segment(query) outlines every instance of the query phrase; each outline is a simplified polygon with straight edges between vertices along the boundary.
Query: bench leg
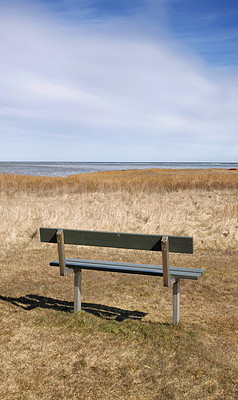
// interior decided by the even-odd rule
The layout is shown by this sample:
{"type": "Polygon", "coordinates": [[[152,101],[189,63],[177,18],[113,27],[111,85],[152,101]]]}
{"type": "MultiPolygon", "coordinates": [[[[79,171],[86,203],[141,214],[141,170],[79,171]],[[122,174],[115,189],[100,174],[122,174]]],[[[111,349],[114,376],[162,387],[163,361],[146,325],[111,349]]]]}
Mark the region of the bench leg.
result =
{"type": "Polygon", "coordinates": [[[176,325],[179,323],[180,317],[180,281],[178,278],[173,285],[173,324],[176,325]]]}
{"type": "Polygon", "coordinates": [[[81,310],[81,273],[82,275],[81,270],[75,270],[74,273],[74,312],[82,311],[81,310]]]}

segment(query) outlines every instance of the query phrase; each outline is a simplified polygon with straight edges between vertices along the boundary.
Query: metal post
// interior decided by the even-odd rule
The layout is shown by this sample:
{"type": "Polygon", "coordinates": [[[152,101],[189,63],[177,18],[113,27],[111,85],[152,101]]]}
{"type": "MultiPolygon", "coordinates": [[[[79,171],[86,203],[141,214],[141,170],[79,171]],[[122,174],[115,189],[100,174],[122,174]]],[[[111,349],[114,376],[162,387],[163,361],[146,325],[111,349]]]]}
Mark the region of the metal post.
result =
{"type": "Polygon", "coordinates": [[[81,310],[81,275],[81,270],[74,270],[74,312],[82,311],[81,310]]]}
{"type": "Polygon", "coordinates": [[[173,285],[173,324],[176,325],[179,323],[180,319],[180,281],[178,278],[173,285]]]}

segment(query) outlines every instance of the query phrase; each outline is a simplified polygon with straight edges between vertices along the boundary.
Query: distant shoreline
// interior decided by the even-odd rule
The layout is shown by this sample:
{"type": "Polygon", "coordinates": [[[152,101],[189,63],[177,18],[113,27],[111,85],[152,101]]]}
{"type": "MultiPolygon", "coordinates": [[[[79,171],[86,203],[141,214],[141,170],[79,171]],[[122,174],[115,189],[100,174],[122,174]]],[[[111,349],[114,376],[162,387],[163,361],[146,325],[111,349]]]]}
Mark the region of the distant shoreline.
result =
{"type": "Polygon", "coordinates": [[[205,170],[211,169],[213,170],[217,169],[222,170],[238,170],[238,162],[120,162],[77,162],[0,162],[0,174],[23,175],[49,177],[65,177],[74,175],[104,171],[118,171],[141,170],[153,169],[172,170],[196,170],[200,169],[205,170]]]}

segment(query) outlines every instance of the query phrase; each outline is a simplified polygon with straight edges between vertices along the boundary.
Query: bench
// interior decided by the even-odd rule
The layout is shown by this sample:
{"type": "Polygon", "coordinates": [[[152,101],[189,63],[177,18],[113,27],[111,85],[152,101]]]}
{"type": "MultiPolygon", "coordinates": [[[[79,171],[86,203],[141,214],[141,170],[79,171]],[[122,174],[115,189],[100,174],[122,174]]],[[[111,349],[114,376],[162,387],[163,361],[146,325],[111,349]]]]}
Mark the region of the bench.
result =
{"type": "Polygon", "coordinates": [[[165,287],[173,286],[173,324],[178,325],[180,318],[180,279],[188,279],[197,280],[205,273],[204,269],[173,267],[169,265],[169,252],[193,254],[193,238],[189,237],[158,235],[127,233],[105,232],[78,230],[51,228],[40,228],[40,234],[41,242],[52,243],[57,243],[59,260],[50,262],[50,265],[59,267],[61,276],[66,276],[74,272],[74,312],[81,311],[81,277],[83,269],[88,270],[104,271],[145,275],[155,276],[163,278],[163,282],[165,287]],[[158,251],[162,251],[162,266],[158,265],[151,265],[82,259],[65,258],[64,244],[104,247],[158,251]]]}

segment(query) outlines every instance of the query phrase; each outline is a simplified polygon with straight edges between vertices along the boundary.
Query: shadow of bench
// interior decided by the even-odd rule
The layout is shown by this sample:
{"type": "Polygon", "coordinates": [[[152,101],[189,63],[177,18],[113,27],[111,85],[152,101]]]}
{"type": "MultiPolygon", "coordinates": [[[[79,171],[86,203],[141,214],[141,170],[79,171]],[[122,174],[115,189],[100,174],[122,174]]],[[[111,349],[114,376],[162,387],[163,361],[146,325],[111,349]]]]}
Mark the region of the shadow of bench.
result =
{"type": "MultiPolygon", "coordinates": [[[[59,300],[48,297],[31,294],[26,294],[28,295],[17,297],[10,297],[0,296],[0,300],[8,302],[16,306],[28,311],[32,310],[37,308],[50,309],[57,311],[66,312],[73,312],[73,308],[74,306],[73,302],[59,300]]],[[[140,320],[148,314],[146,313],[135,310],[127,310],[116,307],[111,307],[99,304],[91,303],[82,303],[82,309],[86,312],[94,315],[101,318],[121,322],[126,319],[135,320],[140,320]]]]}

